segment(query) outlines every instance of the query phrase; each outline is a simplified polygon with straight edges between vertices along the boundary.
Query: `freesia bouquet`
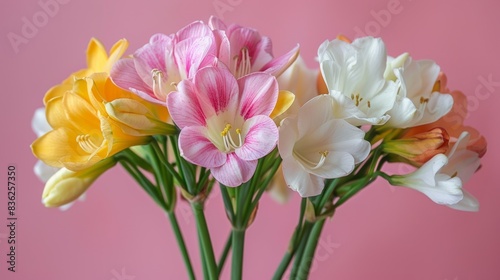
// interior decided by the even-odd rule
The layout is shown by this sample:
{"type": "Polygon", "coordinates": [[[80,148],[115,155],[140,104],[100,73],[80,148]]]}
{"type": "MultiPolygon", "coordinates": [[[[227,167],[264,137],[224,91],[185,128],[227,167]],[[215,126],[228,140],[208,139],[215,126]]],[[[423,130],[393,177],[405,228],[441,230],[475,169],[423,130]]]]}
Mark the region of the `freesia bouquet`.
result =
{"type": "Polygon", "coordinates": [[[196,278],[175,210],[178,203],[190,203],[196,222],[204,279],[217,279],[231,250],[231,279],[241,279],[246,230],[256,218],[259,201],[266,191],[285,202],[290,195],[290,190],[296,191],[303,199],[298,210],[299,220],[273,279],[281,279],[288,268],[292,279],[307,279],[323,225],[338,208],[379,177],[395,186],[408,187],[423,193],[436,203],[464,211],[478,211],[478,201],[461,187],[480,167],[480,159],[486,151],[486,141],[475,129],[464,125],[462,116],[467,100],[462,92],[448,90],[446,77],[435,62],[428,60],[414,60],[407,52],[396,57],[387,56],[384,43],[380,38],[364,37],[353,41],[341,36],[320,45],[318,51],[319,70],[308,69],[300,56],[298,46],[279,56],[273,56],[271,40],[253,29],[234,24],[228,25],[213,16],[207,23],[196,21],[170,35],[156,34],[142,47],[124,58],[128,43],[122,38],[108,52],[98,40],[91,39],[87,51],[87,67],[70,75],[66,80],[50,89],[44,97],[45,108],[36,111],[32,126],[39,137],[32,145],[33,154],[40,159],[34,170],[46,183],[42,198],[47,207],[67,207],[77,199],[82,199],[86,191],[99,176],[119,163],[169,217],[190,279],[196,278]],[[219,188],[232,232],[217,261],[204,213],[206,199],[214,188],[219,188]],[[412,167],[415,171],[391,173],[383,168],[387,163],[397,163],[412,167]]]}

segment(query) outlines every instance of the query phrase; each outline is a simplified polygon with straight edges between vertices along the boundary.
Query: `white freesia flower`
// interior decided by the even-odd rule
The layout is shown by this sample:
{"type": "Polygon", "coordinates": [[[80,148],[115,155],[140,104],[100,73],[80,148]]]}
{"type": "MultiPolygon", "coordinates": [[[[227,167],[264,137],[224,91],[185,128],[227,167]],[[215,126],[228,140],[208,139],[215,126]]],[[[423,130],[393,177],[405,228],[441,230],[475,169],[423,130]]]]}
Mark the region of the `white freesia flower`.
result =
{"type": "Polygon", "coordinates": [[[337,118],[341,118],[356,126],[367,124],[381,125],[387,122],[391,116],[385,114],[393,107],[397,93],[397,87],[395,82],[384,78],[387,58],[385,46],[381,38],[364,37],[355,40],[350,44],[341,40],[326,41],[319,47],[318,56],[322,73],[330,94],[339,104],[338,108],[335,112],[337,118]]]}
{"type": "Polygon", "coordinates": [[[408,187],[414,189],[423,193],[436,203],[448,206],[455,209],[465,211],[478,211],[480,205],[474,197],[462,189],[463,184],[468,181],[474,172],[476,172],[480,165],[480,159],[477,153],[466,149],[469,138],[468,132],[463,132],[453,147],[447,154],[439,154],[434,157],[415,171],[409,174],[392,176],[389,180],[391,184],[395,185],[408,187]]]}
{"type": "MultiPolygon", "coordinates": [[[[35,110],[35,112],[32,121],[32,129],[38,137],[39,137],[53,129],[47,121],[45,112],[45,108],[39,108],[35,110]]],[[[61,169],[59,168],[47,165],[42,160],[38,160],[34,166],[34,173],[41,181],[45,183],[61,169]]],[[[70,208],[74,202],[69,203],[58,208],[61,210],[64,211],[70,208]]],[[[85,199],[85,194],[82,194],[77,200],[84,201],[85,199]]]]}
{"type": "MultiPolygon", "coordinates": [[[[319,69],[315,69],[315,70],[308,68],[302,57],[299,55],[293,64],[282,73],[277,79],[280,90],[286,90],[292,92],[295,96],[295,100],[287,111],[274,119],[277,124],[281,123],[282,120],[288,116],[292,116],[297,114],[300,107],[314,97],[318,96],[317,82],[318,76],[320,73],[319,69]]],[[[273,177],[271,184],[268,190],[269,196],[279,203],[284,204],[289,200],[293,191],[289,188],[282,175],[281,165],[276,176],[273,177]]]]}
{"type": "Polygon", "coordinates": [[[395,105],[388,113],[391,117],[386,125],[391,127],[402,128],[406,128],[435,122],[450,111],[453,105],[453,99],[451,95],[432,91],[440,71],[440,67],[433,61],[429,60],[414,60],[406,53],[394,59],[389,58],[386,70],[384,75],[387,79],[396,81],[400,86],[395,105]]]}
{"type": "Polygon", "coordinates": [[[335,119],[333,110],[335,101],[330,95],[321,95],[312,99],[300,108],[297,117],[285,119],[281,125],[278,146],[280,154],[283,160],[282,167],[285,180],[288,186],[299,193],[302,197],[306,197],[318,195],[322,192],[325,178],[337,178],[347,175],[352,172],[356,164],[362,161],[368,156],[370,149],[370,144],[364,140],[364,132],[352,125],[341,119],[335,119]]]}

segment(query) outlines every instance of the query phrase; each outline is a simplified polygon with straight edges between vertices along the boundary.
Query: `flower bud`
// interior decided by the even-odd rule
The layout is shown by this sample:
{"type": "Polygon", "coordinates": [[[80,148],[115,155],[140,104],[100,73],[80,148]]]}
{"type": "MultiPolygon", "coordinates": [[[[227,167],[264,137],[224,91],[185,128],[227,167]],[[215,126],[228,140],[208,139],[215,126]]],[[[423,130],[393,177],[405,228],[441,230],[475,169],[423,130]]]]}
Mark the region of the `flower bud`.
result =
{"type": "MultiPolygon", "coordinates": [[[[119,98],[105,104],[106,111],[112,119],[124,125],[120,126],[124,132],[130,135],[139,136],[162,134],[172,134],[176,132],[176,128],[172,125],[167,123],[163,120],[161,120],[159,116],[149,108],[140,102],[135,100],[124,98],[119,98]]],[[[166,107],[165,112],[161,112],[161,115],[166,115],[166,107]]]]}
{"type": "Polygon", "coordinates": [[[112,157],[101,161],[89,168],[78,171],[72,171],[65,168],[62,168],[51,177],[46,184],[42,196],[42,203],[47,207],[59,207],[69,203],[79,198],[91,185],[100,175],[115,165],[116,161],[112,157]]]}
{"type": "Polygon", "coordinates": [[[420,166],[437,154],[443,154],[448,150],[449,144],[449,136],[445,129],[439,128],[434,128],[434,129],[416,134],[403,136],[403,138],[387,141],[382,144],[384,152],[390,154],[389,159],[390,161],[401,162],[406,162],[415,166],[420,166]]]}

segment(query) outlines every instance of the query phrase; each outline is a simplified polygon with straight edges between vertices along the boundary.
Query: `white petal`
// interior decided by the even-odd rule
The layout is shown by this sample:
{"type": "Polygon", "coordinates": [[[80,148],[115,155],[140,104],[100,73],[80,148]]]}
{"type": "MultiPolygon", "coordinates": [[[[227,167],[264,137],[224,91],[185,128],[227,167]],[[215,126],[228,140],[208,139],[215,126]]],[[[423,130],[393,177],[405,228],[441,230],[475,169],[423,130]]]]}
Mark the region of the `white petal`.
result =
{"type": "Polygon", "coordinates": [[[32,128],[36,135],[39,137],[51,130],[52,130],[52,128],[47,121],[45,113],[45,108],[38,108],[37,110],[36,108],[32,121],[32,128]]]}
{"type": "Polygon", "coordinates": [[[293,148],[298,137],[297,120],[293,118],[286,118],[282,123],[279,129],[278,148],[280,154],[283,159],[288,158],[292,156],[293,148]]]}
{"type": "Polygon", "coordinates": [[[463,199],[459,201],[459,202],[455,204],[449,205],[447,206],[449,207],[456,210],[466,211],[475,212],[479,211],[479,204],[478,200],[469,193],[464,190],[463,191],[463,199]]]}
{"type": "Polygon", "coordinates": [[[311,174],[305,171],[296,161],[292,160],[284,160],[282,164],[283,174],[286,182],[289,187],[293,190],[298,192],[303,197],[307,197],[319,195],[322,191],[324,187],[324,180],[317,176],[311,174]]]}
{"type": "Polygon", "coordinates": [[[48,181],[60,168],[50,166],[46,164],[40,160],[38,160],[35,165],[34,168],[34,172],[37,177],[44,183],[48,181]]]}

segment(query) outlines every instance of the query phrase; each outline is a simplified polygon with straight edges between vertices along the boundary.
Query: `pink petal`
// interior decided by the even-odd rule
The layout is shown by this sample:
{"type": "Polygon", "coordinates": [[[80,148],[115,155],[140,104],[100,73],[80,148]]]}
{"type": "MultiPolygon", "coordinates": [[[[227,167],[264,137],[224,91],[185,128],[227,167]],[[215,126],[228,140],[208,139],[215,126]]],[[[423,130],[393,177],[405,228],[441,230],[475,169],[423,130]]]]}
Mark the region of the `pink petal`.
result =
{"type": "Polygon", "coordinates": [[[192,38],[198,38],[206,36],[212,35],[212,31],[209,26],[205,24],[201,21],[196,21],[186,26],[177,32],[175,36],[176,40],[176,42],[180,42],[180,41],[192,38]]]}
{"type": "Polygon", "coordinates": [[[212,174],[216,180],[225,185],[231,187],[235,187],[239,186],[243,183],[247,182],[253,175],[255,171],[257,164],[257,160],[251,161],[246,161],[241,159],[234,153],[228,153],[226,163],[219,167],[215,167],[210,169],[212,174]]]}
{"type": "MultiPolygon", "coordinates": [[[[136,70],[139,75],[144,82],[152,88],[153,83],[151,71],[155,69],[159,70],[163,73],[167,74],[166,63],[166,55],[172,51],[173,47],[172,37],[162,34],[156,34],[151,37],[150,42],[139,49],[134,53],[134,61],[136,70]]],[[[166,82],[167,77],[164,77],[166,82]]]]}
{"type": "Polygon", "coordinates": [[[231,64],[230,48],[230,44],[229,39],[224,31],[216,30],[212,32],[214,32],[215,44],[220,47],[218,47],[218,51],[217,58],[224,64],[228,66],[232,65],[231,64]]]}
{"type": "Polygon", "coordinates": [[[287,53],[281,56],[270,61],[261,68],[260,70],[270,74],[277,77],[281,75],[296,59],[298,57],[299,51],[299,45],[297,45],[297,46],[287,53]]]}
{"type": "Polygon", "coordinates": [[[262,36],[257,44],[252,61],[252,72],[262,71],[261,70],[267,63],[273,59],[272,48],[272,43],[269,37],[263,36],[263,38],[262,36]]]}
{"type": "Polygon", "coordinates": [[[228,69],[221,67],[205,67],[197,72],[194,79],[194,83],[199,94],[198,97],[200,105],[203,109],[203,111],[207,117],[227,111],[234,111],[234,113],[231,112],[230,115],[235,115],[237,107],[239,93],[237,81],[234,76],[230,73],[228,69]]]}
{"type": "Polygon", "coordinates": [[[147,86],[138,74],[135,67],[134,62],[132,58],[126,58],[120,60],[116,62],[111,71],[110,75],[113,82],[118,86],[124,89],[132,91],[138,95],[148,100],[154,102],[159,103],[158,99],[155,96],[151,88],[147,86]]]}
{"type": "Polygon", "coordinates": [[[213,30],[226,30],[226,25],[223,21],[218,18],[214,16],[211,16],[208,23],[209,27],[213,30]]]}
{"type": "Polygon", "coordinates": [[[185,80],[178,84],[178,91],[170,93],[167,97],[167,107],[174,122],[182,129],[188,126],[206,126],[206,118],[203,110],[197,97],[198,94],[193,83],[189,80],[185,80]]]}
{"type": "Polygon", "coordinates": [[[178,64],[179,70],[182,78],[190,78],[194,77],[195,73],[202,67],[211,65],[215,59],[216,55],[216,48],[214,38],[206,36],[199,38],[190,38],[182,41],[175,45],[175,58],[178,64]]]}
{"type": "MultiPolygon", "coordinates": [[[[240,27],[235,25],[229,27],[227,32],[231,47],[231,58],[240,55],[243,48],[247,48],[251,59],[251,64],[253,65],[256,59],[258,54],[262,51],[258,49],[261,38],[260,34],[254,29],[240,27]]],[[[270,56],[269,60],[272,58],[270,56]]]]}
{"type": "Polygon", "coordinates": [[[237,156],[244,160],[256,160],[268,154],[275,148],[278,137],[278,130],[273,120],[266,116],[258,115],[249,119],[245,122],[242,130],[242,134],[245,135],[244,143],[241,148],[236,149],[235,152],[237,156]]]}
{"type": "Polygon", "coordinates": [[[202,126],[193,126],[189,127],[182,128],[179,138],[179,146],[181,154],[185,159],[194,164],[209,168],[218,167],[226,162],[226,154],[220,151],[206,136],[206,128],[202,126]]]}
{"type": "Polygon", "coordinates": [[[276,79],[271,75],[263,73],[253,73],[239,79],[238,82],[242,96],[240,104],[240,115],[247,119],[248,119],[256,115],[264,115],[269,116],[275,107],[278,96],[278,85],[276,79]]]}

